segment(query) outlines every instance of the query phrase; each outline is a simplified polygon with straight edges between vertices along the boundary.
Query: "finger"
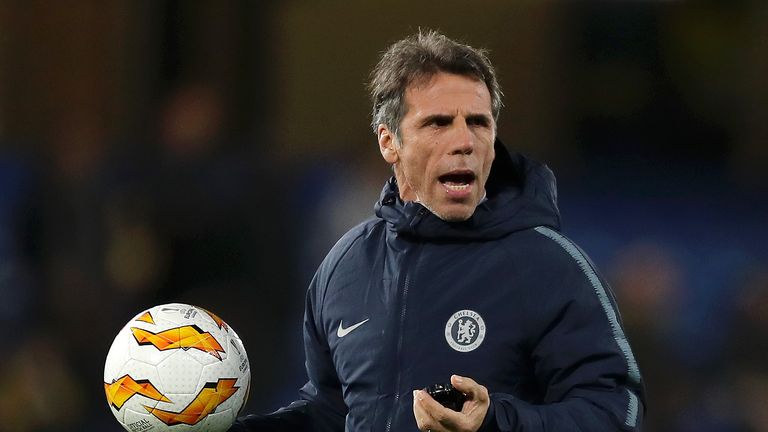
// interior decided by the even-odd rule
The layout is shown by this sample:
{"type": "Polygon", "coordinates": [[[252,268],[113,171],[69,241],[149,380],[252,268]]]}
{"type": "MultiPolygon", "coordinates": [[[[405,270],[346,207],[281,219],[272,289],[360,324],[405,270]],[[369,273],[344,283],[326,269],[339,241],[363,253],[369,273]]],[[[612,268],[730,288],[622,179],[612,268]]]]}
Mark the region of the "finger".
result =
{"type": "Polygon", "coordinates": [[[488,393],[486,388],[470,378],[457,375],[451,375],[451,384],[458,390],[467,395],[469,400],[476,400],[483,401],[488,398],[488,393]]]}
{"type": "Polygon", "coordinates": [[[436,430],[454,430],[458,425],[462,424],[463,418],[462,414],[445,407],[435,400],[426,392],[422,390],[415,391],[414,410],[427,419],[429,429],[436,430]]]}
{"type": "Polygon", "coordinates": [[[419,390],[413,390],[413,413],[420,431],[436,430],[437,421],[433,419],[427,410],[423,401],[424,396],[419,394],[419,390]]]}

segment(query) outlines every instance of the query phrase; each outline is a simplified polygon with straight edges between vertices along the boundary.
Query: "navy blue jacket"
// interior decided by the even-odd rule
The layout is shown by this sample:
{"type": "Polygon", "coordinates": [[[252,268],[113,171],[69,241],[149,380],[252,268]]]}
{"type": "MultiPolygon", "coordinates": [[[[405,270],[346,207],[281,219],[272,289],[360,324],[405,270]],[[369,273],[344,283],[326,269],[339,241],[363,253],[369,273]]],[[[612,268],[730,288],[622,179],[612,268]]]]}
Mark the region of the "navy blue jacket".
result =
{"type": "Polygon", "coordinates": [[[451,374],[467,375],[488,388],[492,402],[481,431],[601,431],[640,430],[644,408],[641,376],[621,324],[612,293],[584,253],[560,232],[554,178],[548,167],[507,151],[497,141],[495,158],[486,190],[487,198],[467,222],[451,223],[439,219],[418,203],[400,201],[395,179],[389,180],[376,207],[376,216],[346,233],[327,255],[311,283],[306,300],[304,336],[308,382],[300,391],[300,400],[270,415],[241,417],[232,431],[306,430],[311,431],[417,431],[412,409],[412,390],[448,381],[451,374]]]}

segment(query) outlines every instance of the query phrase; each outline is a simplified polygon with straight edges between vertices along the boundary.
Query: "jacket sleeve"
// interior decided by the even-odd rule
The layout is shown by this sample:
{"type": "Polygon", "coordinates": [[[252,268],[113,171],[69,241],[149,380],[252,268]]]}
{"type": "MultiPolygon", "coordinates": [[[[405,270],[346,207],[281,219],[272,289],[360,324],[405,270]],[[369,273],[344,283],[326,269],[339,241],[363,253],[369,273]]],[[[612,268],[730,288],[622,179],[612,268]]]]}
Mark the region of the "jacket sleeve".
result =
{"type": "Polygon", "coordinates": [[[330,353],[324,331],[316,319],[319,304],[316,300],[318,275],[316,275],[311,284],[307,294],[303,329],[306,360],[305,364],[309,379],[299,392],[299,399],[275,412],[264,415],[249,415],[238,419],[228,431],[233,432],[276,432],[280,431],[323,432],[343,432],[347,408],[342,398],[341,386],[332,363],[330,353]]]}
{"type": "Polygon", "coordinates": [[[543,278],[545,285],[541,287],[553,301],[547,301],[549,306],[541,308],[547,318],[541,320],[542,329],[531,343],[531,358],[536,384],[540,393],[540,403],[529,403],[509,394],[492,393],[490,407],[481,431],[551,432],[582,431],[640,431],[645,407],[643,385],[638,367],[624,332],[611,290],[598,275],[590,261],[582,251],[559,233],[549,230],[540,232],[556,242],[567,254],[559,256],[568,259],[557,271],[543,278]]]}

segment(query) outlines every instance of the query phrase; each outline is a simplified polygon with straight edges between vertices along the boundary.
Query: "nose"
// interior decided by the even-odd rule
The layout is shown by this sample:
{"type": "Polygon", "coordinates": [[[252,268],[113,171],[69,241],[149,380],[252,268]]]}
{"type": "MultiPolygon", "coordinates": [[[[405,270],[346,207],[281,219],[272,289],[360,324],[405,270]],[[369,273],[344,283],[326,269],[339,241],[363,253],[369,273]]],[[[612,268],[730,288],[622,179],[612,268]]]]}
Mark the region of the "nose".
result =
{"type": "Polygon", "coordinates": [[[473,152],[475,144],[475,137],[470,127],[464,122],[457,122],[458,124],[455,130],[451,141],[451,145],[449,153],[453,155],[456,154],[461,154],[468,155],[473,152]]]}

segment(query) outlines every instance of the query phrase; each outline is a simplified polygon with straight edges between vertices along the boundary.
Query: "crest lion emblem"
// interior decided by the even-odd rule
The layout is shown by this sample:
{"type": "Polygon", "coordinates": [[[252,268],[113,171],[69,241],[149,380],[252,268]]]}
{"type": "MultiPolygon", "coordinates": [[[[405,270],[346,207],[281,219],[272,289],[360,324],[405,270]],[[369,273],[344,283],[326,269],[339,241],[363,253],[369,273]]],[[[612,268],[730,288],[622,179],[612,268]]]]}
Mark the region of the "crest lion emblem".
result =
{"type": "Polygon", "coordinates": [[[455,350],[461,352],[467,352],[472,351],[479,347],[485,338],[486,332],[486,328],[484,320],[477,312],[467,309],[458,311],[452,315],[446,323],[445,332],[445,337],[448,344],[455,350]]]}

